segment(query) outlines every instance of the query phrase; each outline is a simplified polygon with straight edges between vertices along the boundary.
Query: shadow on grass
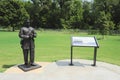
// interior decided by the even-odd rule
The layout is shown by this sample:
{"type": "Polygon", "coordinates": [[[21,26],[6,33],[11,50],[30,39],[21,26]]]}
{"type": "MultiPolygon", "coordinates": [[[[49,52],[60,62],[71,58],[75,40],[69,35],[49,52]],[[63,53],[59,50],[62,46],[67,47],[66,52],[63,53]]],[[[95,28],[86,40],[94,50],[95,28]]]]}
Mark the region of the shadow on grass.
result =
{"type": "Polygon", "coordinates": [[[13,65],[3,65],[2,68],[9,68],[15,65],[16,64],[11,64],[13,65]]]}
{"type": "Polygon", "coordinates": [[[18,30],[13,31],[11,30],[1,30],[0,28],[0,32],[17,32],[18,30]]]}

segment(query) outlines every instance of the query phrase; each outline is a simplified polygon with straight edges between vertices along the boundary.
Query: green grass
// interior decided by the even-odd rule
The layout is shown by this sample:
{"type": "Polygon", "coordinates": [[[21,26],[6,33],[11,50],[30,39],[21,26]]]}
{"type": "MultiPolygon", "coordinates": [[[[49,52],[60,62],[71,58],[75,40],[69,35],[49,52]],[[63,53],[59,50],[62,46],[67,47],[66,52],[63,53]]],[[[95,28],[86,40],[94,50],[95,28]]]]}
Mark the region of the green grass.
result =
{"type": "MultiPolygon", "coordinates": [[[[52,62],[57,60],[68,59],[70,58],[70,50],[71,36],[96,36],[98,38],[101,36],[99,35],[87,35],[87,33],[72,33],[61,31],[37,31],[37,38],[35,40],[36,47],[35,50],[36,54],[35,59],[35,61],[40,61],[38,62],[45,61],[52,62]]],[[[20,40],[18,36],[18,32],[0,32],[0,72],[2,72],[6,70],[8,68],[14,65],[23,63],[23,56],[22,51],[20,45],[20,40]]],[[[106,38],[102,40],[98,40],[100,47],[98,50],[97,55],[97,60],[106,62],[118,65],[120,65],[120,45],[120,37],[118,36],[107,36],[106,38]]],[[[74,54],[73,58],[76,59],[93,59],[93,48],[87,47],[75,47],[74,50],[74,54]]]]}

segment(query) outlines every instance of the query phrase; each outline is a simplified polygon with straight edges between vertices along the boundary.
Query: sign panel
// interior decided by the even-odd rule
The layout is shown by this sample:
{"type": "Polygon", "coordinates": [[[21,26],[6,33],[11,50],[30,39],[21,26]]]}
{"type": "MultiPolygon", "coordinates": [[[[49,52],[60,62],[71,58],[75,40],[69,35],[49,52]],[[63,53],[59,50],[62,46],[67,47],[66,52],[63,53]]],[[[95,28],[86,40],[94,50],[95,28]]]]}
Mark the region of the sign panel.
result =
{"type": "Polygon", "coordinates": [[[95,37],[72,37],[72,44],[70,45],[74,46],[78,46],[89,47],[98,47],[98,44],[95,37]]]}

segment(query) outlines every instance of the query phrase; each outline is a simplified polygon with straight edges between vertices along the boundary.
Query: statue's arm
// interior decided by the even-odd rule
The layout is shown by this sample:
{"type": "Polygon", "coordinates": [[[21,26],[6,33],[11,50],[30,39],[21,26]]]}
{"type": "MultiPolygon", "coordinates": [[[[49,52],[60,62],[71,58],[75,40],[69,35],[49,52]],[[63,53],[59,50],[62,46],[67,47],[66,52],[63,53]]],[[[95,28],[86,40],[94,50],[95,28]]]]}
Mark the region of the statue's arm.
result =
{"type": "Polygon", "coordinates": [[[19,33],[19,37],[24,39],[25,38],[29,38],[29,36],[24,34],[22,29],[20,29],[19,33]]]}
{"type": "Polygon", "coordinates": [[[36,38],[37,36],[37,32],[36,34],[35,29],[33,29],[33,37],[36,38]]]}

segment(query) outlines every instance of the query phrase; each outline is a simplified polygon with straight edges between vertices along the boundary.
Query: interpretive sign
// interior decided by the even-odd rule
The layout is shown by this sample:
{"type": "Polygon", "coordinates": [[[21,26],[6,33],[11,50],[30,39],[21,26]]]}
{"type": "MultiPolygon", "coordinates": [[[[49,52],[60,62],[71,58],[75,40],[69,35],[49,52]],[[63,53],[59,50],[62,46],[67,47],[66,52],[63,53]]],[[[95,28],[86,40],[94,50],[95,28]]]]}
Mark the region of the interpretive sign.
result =
{"type": "Polygon", "coordinates": [[[96,38],[94,37],[72,37],[71,42],[71,61],[70,65],[73,65],[72,60],[72,53],[73,47],[94,47],[94,62],[93,66],[97,65],[96,64],[96,60],[97,48],[99,48],[99,46],[96,38]]]}
{"type": "Polygon", "coordinates": [[[72,46],[77,46],[90,47],[98,47],[98,45],[96,41],[96,38],[94,37],[72,37],[72,46]]]}

